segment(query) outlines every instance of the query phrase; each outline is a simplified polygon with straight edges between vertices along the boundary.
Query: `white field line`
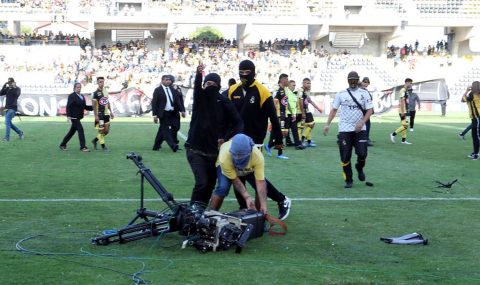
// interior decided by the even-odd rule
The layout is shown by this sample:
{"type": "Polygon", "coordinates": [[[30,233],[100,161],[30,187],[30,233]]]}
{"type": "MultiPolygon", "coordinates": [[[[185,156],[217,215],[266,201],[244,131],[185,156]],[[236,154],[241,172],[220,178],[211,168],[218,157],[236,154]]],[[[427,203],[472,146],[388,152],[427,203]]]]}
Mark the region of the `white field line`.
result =
{"type": "MultiPolygon", "coordinates": [[[[369,197],[347,198],[323,197],[316,198],[291,198],[291,200],[296,201],[347,201],[345,202],[354,201],[480,201],[480,197],[451,198],[441,197],[369,197]]],[[[0,202],[6,203],[11,202],[20,203],[39,202],[43,203],[44,202],[56,203],[57,202],[139,202],[139,199],[113,199],[91,198],[93,199],[85,198],[54,198],[50,199],[46,198],[41,198],[37,199],[0,199],[0,202]]],[[[161,202],[161,199],[145,199],[145,201],[156,202],[161,202]]],[[[175,199],[178,201],[189,201],[189,199],[175,199]]],[[[235,201],[235,199],[225,199],[228,201],[235,201]]]]}

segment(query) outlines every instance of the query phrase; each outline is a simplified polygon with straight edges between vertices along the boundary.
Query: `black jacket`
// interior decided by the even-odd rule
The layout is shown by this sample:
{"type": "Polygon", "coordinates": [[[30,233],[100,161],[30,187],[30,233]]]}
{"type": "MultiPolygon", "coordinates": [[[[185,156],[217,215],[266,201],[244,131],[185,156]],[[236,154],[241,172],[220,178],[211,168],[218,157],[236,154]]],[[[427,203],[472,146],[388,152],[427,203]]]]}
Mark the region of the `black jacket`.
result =
{"type": "Polygon", "coordinates": [[[84,116],[84,110],[87,110],[91,111],[93,110],[92,106],[87,106],[86,104],[86,100],[85,96],[81,95],[82,98],[83,96],[83,100],[79,98],[79,96],[74,92],[69,95],[66,108],[67,116],[73,118],[78,119],[82,119],[84,116]]]}
{"type": "Polygon", "coordinates": [[[282,135],[279,120],[277,116],[273,98],[267,88],[261,84],[256,79],[251,85],[244,89],[241,83],[235,84],[228,89],[228,98],[233,102],[243,121],[244,125],[244,134],[251,137],[256,144],[263,144],[267,132],[268,122],[269,119],[272,126],[272,133],[278,142],[282,141],[282,135]],[[243,93],[246,88],[245,94],[243,93]]]}
{"type": "Polygon", "coordinates": [[[219,93],[214,96],[208,96],[201,87],[202,83],[202,75],[198,72],[195,79],[193,99],[192,115],[188,137],[185,147],[200,151],[206,154],[213,155],[218,154],[218,139],[223,139],[226,141],[236,134],[243,132],[243,122],[233,103],[224,96],[219,93]]]}
{"type": "Polygon", "coordinates": [[[1,90],[0,92],[0,96],[2,96],[6,95],[6,98],[5,109],[12,109],[16,111],[17,109],[17,101],[21,93],[21,89],[19,87],[11,88],[9,87],[5,84],[1,90]]]}
{"type": "MultiPolygon", "coordinates": [[[[164,113],[167,100],[167,97],[165,93],[164,89],[162,85],[161,85],[155,89],[153,94],[152,103],[152,112],[153,116],[157,116],[160,119],[162,119],[164,113]]],[[[170,87],[166,87],[169,88],[173,98],[172,97],[173,103],[173,107],[174,111],[177,110],[177,112],[183,109],[184,111],[183,105],[180,100],[179,96],[176,95],[176,91],[172,90],[170,87]]]]}

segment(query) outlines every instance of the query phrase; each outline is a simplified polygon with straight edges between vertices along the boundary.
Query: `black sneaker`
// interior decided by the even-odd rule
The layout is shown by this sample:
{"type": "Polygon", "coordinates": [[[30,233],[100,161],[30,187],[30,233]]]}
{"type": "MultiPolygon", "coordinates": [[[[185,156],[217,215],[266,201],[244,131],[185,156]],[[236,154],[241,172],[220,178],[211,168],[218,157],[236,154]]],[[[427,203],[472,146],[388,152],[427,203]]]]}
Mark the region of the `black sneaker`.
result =
{"type": "Polygon", "coordinates": [[[352,188],[353,186],[353,182],[346,182],[344,186],[344,188],[352,188]]]}
{"type": "Polygon", "coordinates": [[[284,202],[278,203],[279,214],[278,218],[281,220],[283,220],[287,218],[289,214],[291,206],[291,199],[285,196],[284,202]]]}
{"type": "Polygon", "coordinates": [[[294,149],[299,150],[304,150],[306,147],[302,145],[298,145],[294,147],[296,148],[294,149]]]}
{"type": "Polygon", "coordinates": [[[355,167],[358,173],[358,179],[361,181],[365,181],[366,177],[365,178],[365,174],[362,168],[360,168],[358,164],[355,164],[355,167]]]}
{"type": "Polygon", "coordinates": [[[94,150],[97,150],[97,140],[95,139],[93,139],[92,142],[94,150]]]}
{"type": "Polygon", "coordinates": [[[60,144],[59,149],[63,151],[68,151],[67,146],[65,145],[61,145],[60,144]]]}

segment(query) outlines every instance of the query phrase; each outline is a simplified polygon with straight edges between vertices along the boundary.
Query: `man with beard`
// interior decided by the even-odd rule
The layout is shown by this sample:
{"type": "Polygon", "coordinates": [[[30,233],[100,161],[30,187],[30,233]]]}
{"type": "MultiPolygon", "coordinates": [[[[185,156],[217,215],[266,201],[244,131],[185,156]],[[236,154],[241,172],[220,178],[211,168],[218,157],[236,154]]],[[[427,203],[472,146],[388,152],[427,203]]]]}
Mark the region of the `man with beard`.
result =
{"type": "MultiPolygon", "coordinates": [[[[206,207],[216,183],[217,175],[216,163],[220,145],[234,135],[241,132],[243,128],[243,123],[231,101],[219,93],[221,81],[219,75],[215,73],[211,73],[206,76],[202,84],[202,75],[204,67],[201,64],[197,69],[194,85],[192,116],[187,140],[185,144],[187,159],[191,167],[195,180],[195,185],[192,192],[191,199],[191,203],[199,203],[206,207]]],[[[218,197],[212,196],[212,203],[218,203],[218,197]]]]}
{"type": "MultiPolygon", "coordinates": [[[[267,88],[255,80],[255,66],[253,62],[249,60],[243,60],[239,65],[239,75],[241,82],[230,87],[228,91],[228,96],[239,112],[244,124],[244,134],[250,137],[259,149],[263,149],[263,142],[267,133],[268,119],[272,125],[272,132],[275,136],[276,148],[278,149],[283,147],[282,140],[282,134],[274,103],[273,98],[267,88]]],[[[283,220],[289,215],[291,203],[290,199],[280,192],[266,179],[267,187],[267,196],[278,204],[279,212],[279,219],[283,220]]],[[[241,208],[248,208],[242,196],[235,191],[236,196],[241,208]]],[[[252,187],[256,187],[253,183],[252,187]]]]}

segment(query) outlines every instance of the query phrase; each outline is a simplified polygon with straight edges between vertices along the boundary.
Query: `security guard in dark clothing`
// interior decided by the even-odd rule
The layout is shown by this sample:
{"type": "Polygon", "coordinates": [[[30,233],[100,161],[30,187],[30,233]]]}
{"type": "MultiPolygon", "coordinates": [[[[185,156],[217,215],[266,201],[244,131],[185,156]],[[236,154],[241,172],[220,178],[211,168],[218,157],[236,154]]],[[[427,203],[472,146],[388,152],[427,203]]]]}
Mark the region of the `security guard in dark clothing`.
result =
{"type": "MultiPolygon", "coordinates": [[[[245,60],[239,63],[239,75],[241,82],[230,87],[228,92],[228,96],[239,112],[244,124],[244,134],[251,137],[257,147],[262,148],[266,134],[269,120],[272,126],[272,133],[276,136],[275,141],[278,145],[275,148],[282,148],[283,145],[277,143],[282,141],[282,135],[279,120],[276,114],[273,98],[267,88],[255,80],[255,66],[253,62],[249,60],[245,60]]],[[[279,209],[279,218],[284,219],[288,216],[291,204],[291,200],[280,192],[267,180],[267,196],[278,203],[279,209]]],[[[236,196],[241,208],[246,208],[246,204],[242,197],[236,196]]]]}
{"type": "Polygon", "coordinates": [[[201,64],[197,69],[194,86],[192,116],[187,140],[185,144],[187,159],[192,169],[195,180],[195,185],[192,192],[191,203],[200,202],[206,205],[208,203],[216,182],[217,177],[217,173],[215,164],[217,159],[219,147],[222,143],[243,130],[243,122],[231,101],[219,93],[221,81],[220,77],[215,73],[208,74],[205,78],[202,87],[202,77],[203,67],[201,64]]]}

